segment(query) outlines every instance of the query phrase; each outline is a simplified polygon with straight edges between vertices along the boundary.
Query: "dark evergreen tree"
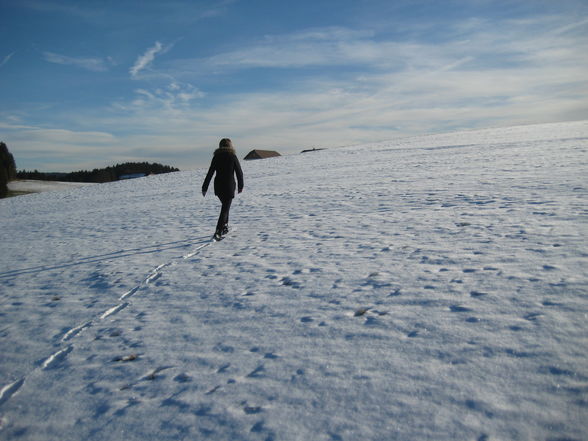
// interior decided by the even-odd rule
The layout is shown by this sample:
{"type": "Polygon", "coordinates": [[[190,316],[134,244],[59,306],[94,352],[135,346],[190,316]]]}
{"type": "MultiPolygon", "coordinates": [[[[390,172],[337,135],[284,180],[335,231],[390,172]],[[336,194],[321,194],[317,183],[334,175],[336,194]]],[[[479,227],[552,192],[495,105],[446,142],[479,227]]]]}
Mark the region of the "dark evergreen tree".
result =
{"type": "Polygon", "coordinates": [[[6,197],[8,192],[7,183],[12,180],[16,178],[16,168],[15,161],[13,155],[9,151],[5,143],[0,141],[0,198],[6,197]]]}
{"type": "Polygon", "coordinates": [[[0,198],[3,198],[7,196],[8,190],[7,184],[8,180],[8,176],[7,175],[6,170],[3,166],[1,167],[0,168],[0,198]]]}
{"type": "Polygon", "coordinates": [[[95,169],[91,171],[84,170],[67,173],[41,173],[36,170],[32,172],[24,170],[17,173],[17,176],[21,179],[30,179],[60,181],[71,182],[109,182],[121,179],[121,176],[139,174],[146,175],[176,172],[180,169],[158,163],[136,162],[129,162],[127,163],[119,164],[101,169],[95,169]]]}

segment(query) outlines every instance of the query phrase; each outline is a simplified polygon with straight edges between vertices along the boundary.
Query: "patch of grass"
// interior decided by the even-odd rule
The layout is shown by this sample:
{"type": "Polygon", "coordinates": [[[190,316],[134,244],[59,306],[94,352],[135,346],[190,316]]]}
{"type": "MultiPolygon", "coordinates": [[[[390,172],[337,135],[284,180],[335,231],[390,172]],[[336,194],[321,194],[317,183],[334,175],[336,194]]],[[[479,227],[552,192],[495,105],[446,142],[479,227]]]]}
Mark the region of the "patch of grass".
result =
{"type": "Polygon", "coordinates": [[[20,191],[8,190],[8,192],[6,196],[6,198],[19,196],[36,193],[37,192],[31,191],[20,191]]]}

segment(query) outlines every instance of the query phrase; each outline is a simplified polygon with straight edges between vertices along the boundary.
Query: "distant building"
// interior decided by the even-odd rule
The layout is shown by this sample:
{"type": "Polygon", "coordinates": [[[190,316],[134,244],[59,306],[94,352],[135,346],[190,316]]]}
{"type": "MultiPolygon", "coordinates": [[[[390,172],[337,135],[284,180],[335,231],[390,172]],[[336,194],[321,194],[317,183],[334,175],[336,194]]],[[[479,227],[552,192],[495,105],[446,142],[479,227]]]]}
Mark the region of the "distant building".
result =
{"type": "Polygon", "coordinates": [[[255,149],[250,152],[243,158],[246,160],[265,159],[267,158],[281,156],[277,151],[261,150],[255,149]]]}
{"type": "Polygon", "coordinates": [[[317,151],[324,150],[324,148],[313,148],[311,149],[307,149],[300,152],[302,153],[313,152],[317,151]]]}
{"type": "Polygon", "coordinates": [[[129,174],[124,174],[119,176],[119,180],[123,180],[139,178],[147,176],[146,175],[146,173],[131,173],[129,174]]]}

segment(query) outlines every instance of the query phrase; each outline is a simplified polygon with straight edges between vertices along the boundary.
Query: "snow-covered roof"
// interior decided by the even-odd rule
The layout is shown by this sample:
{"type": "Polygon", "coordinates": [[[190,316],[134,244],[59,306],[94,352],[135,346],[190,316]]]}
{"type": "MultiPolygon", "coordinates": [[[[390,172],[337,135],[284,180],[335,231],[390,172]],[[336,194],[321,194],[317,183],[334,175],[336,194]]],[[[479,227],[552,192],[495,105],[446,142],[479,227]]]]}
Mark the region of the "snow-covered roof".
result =
{"type": "Polygon", "coordinates": [[[255,149],[251,151],[244,157],[245,160],[264,159],[272,157],[281,156],[277,151],[264,150],[255,149]]]}

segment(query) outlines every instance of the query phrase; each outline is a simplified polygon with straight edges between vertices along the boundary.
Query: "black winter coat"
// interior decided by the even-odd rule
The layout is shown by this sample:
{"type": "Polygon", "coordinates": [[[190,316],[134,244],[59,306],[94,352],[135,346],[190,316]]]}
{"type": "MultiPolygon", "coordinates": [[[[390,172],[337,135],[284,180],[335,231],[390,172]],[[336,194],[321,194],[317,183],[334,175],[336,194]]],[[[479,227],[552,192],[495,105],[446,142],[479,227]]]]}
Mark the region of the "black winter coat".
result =
{"type": "Polygon", "coordinates": [[[239,193],[243,190],[244,184],[242,170],[238,159],[233,150],[220,148],[215,151],[209,170],[203,183],[202,190],[204,194],[207,191],[211,180],[214,173],[216,173],[214,184],[214,188],[215,194],[222,200],[230,199],[234,198],[236,185],[235,180],[235,174],[237,177],[239,193]]]}

